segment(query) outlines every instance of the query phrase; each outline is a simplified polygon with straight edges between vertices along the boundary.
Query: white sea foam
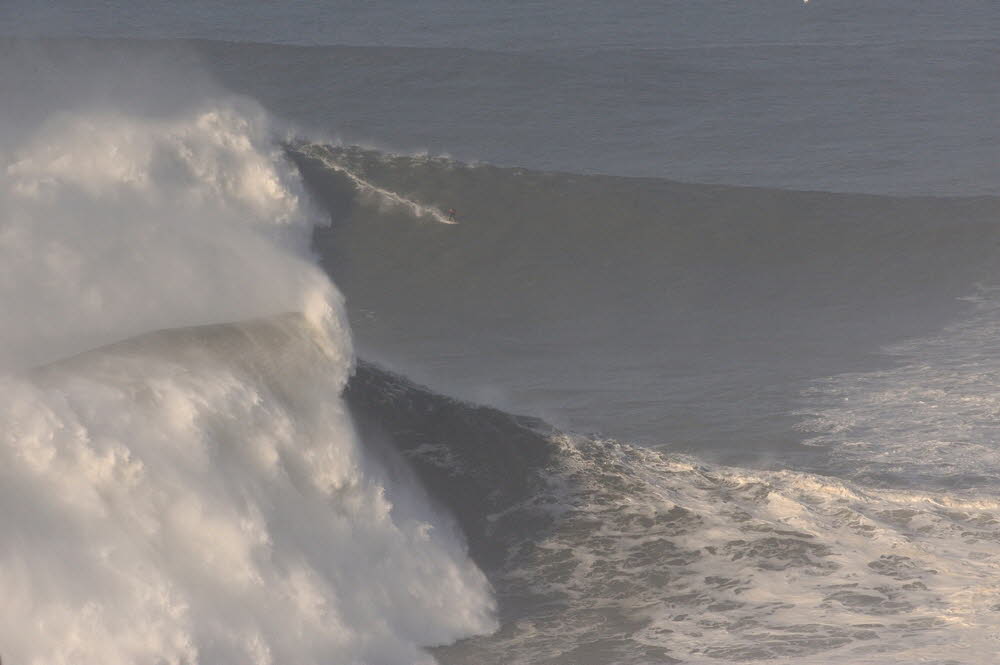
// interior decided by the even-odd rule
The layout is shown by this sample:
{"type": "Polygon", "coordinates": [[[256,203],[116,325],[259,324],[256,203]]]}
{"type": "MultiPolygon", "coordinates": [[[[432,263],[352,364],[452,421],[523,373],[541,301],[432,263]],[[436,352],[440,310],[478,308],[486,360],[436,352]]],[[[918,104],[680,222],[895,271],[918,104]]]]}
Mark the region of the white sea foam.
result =
{"type": "Polygon", "coordinates": [[[77,110],[54,116],[3,159],[0,203],[0,368],[0,475],[0,653],[7,664],[60,665],[429,662],[420,648],[493,628],[490,586],[451,529],[399,481],[390,477],[357,439],[339,395],[354,363],[340,296],[308,254],[312,222],[296,179],[272,146],[266,116],[251,104],[227,98],[152,118],[106,110],[77,110]],[[71,354],[151,330],[252,318],[264,321],[165,331],[60,361],[71,354]]]}
{"type": "Polygon", "coordinates": [[[981,287],[976,295],[968,298],[973,308],[969,315],[933,336],[905,341],[886,349],[896,366],[877,371],[842,374],[817,382],[803,397],[806,406],[798,414],[804,417],[799,429],[811,434],[810,444],[829,448],[845,474],[880,481],[928,486],[995,486],[1000,480],[1000,331],[1000,289],[981,287]]]}
{"type": "Polygon", "coordinates": [[[697,663],[765,662],[772,664],[946,663],[976,665],[992,660],[998,648],[994,627],[1000,589],[1000,530],[995,517],[1000,505],[995,495],[876,490],[833,479],[795,472],[760,472],[707,466],[610,441],[564,438],[550,493],[541,493],[531,501],[557,520],[544,536],[512,548],[511,566],[497,586],[516,599],[536,595],[540,602],[513,626],[463,645],[472,662],[572,662],[576,659],[620,663],[674,662],[697,663]]]}

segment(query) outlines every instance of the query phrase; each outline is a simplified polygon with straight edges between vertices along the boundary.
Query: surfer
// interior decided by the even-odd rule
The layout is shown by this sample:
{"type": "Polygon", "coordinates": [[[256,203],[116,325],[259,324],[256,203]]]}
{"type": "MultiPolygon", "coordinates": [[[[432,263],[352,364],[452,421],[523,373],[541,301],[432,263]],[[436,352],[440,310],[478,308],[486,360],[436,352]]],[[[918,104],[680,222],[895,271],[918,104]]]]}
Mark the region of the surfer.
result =
{"type": "Polygon", "coordinates": [[[455,222],[456,210],[453,208],[449,208],[447,212],[448,217],[448,221],[455,222]]]}

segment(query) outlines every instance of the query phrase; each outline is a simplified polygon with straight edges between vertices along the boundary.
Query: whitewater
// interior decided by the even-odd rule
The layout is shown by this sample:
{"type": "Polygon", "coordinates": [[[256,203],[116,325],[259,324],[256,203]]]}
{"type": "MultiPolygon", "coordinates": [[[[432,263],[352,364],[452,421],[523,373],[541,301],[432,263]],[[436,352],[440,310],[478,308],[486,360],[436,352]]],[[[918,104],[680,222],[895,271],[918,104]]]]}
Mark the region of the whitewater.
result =
{"type": "Polygon", "coordinates": [[[0,256],[0,297],[3,301],[0,465],[2,473],[0,653],[7,663],[229,663],[430,662],[417,648],[492,629],[494,606],[488,582],[466,555],[461,536],[403,479],[397,479],[362,445],[339,396],[354,364],[341,296],[309,254],[312,214],[290,165],[282,157],[263,111],[245,100],[218,97],[188,110],[153,118],[94,108],[53,114],[36,133],[5,155],[0,256]]]}

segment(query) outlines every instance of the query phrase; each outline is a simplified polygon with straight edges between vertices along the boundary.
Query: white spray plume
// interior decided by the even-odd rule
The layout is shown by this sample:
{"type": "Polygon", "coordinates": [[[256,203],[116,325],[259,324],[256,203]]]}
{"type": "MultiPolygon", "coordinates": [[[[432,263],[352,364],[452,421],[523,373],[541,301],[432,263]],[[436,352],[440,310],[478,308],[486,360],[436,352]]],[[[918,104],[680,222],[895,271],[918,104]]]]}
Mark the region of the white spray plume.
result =
{"type": "Polygon", "coordinates": [[[489,585],[451,530],[425,506],[394,506],[419,494],[394,485],[357,438],[340,395],[354,362],[340,295],[308,252],[312,223],[297,177],[272,143],[266,114],[250,102],[218,97],[153,115],[122,111],[110,103],[55,113],[18,142],[5,136],[0,162],[0,366],[0,561],[0,653],[5,663],[43,665],[411,663],[431,661],[420,648],[495,628],[489,585]],[[100,345],[161,329],[168,329],[61,360],[100,345]]]}
{"type": "Polygon", "coordinates": [[[160,327],[234,320],[305,308],[305,302],[323,293],[334,308],[339,297],[307,254],[313,218],[304,213],[297,181],[270,143],[263,112],[247,103],[230,102],[191,110],[172,118],[145,119],[108,112],[61,113],[6,160],[0,209],[0,298],[6,313],[0,333],[0,366],[26,366],[160,327]]]}

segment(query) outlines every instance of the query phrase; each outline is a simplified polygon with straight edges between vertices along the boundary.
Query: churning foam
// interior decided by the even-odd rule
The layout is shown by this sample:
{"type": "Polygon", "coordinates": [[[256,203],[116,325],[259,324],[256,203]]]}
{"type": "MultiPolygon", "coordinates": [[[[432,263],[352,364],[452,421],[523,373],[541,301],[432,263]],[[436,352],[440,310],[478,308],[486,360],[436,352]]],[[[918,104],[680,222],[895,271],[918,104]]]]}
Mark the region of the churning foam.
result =
{"type": "Polygon", "coordinates": [[[501,663],[566,662],[650,663],[655,662],[712,663],[765,662],[771,665],[811,665],[907,663],[972,664],[992,662],[997,652],[996,620],[1000,554],[1000,531],[995,515],[1000,506],[995,495],[874,490],[831,478],[792,472],[761,472],[713,467],[612,441],[563,436],[549,489],[489,520],[523,519],[537,509],[553,517],[552,526],[511,547],[513,564],[495,579],[500,594],[526,606],[522,617],[491,636],[469,640],[456,647],[467,658],[453,662],[501,663]]]}
{"type": "Polygon", "coordinates": [[[265,115],[249,103],[224,101],[153,119],[98,110],[58,115],[4,159],[0,201],[0,366],[10,373],[0,378],[0,649],[4,662],[25,664],[252,663],[410,663],[430,660],[419,648],[494,628],[492,592],[451,530],[364,451],[339,396],[354,363],[340,296],[308,254],[312,222],[296,178],[272,143],[265,115]],[[169,330],[58,361],[86,349],[151,330],[255,318],[258,322],[169,330]]]}

